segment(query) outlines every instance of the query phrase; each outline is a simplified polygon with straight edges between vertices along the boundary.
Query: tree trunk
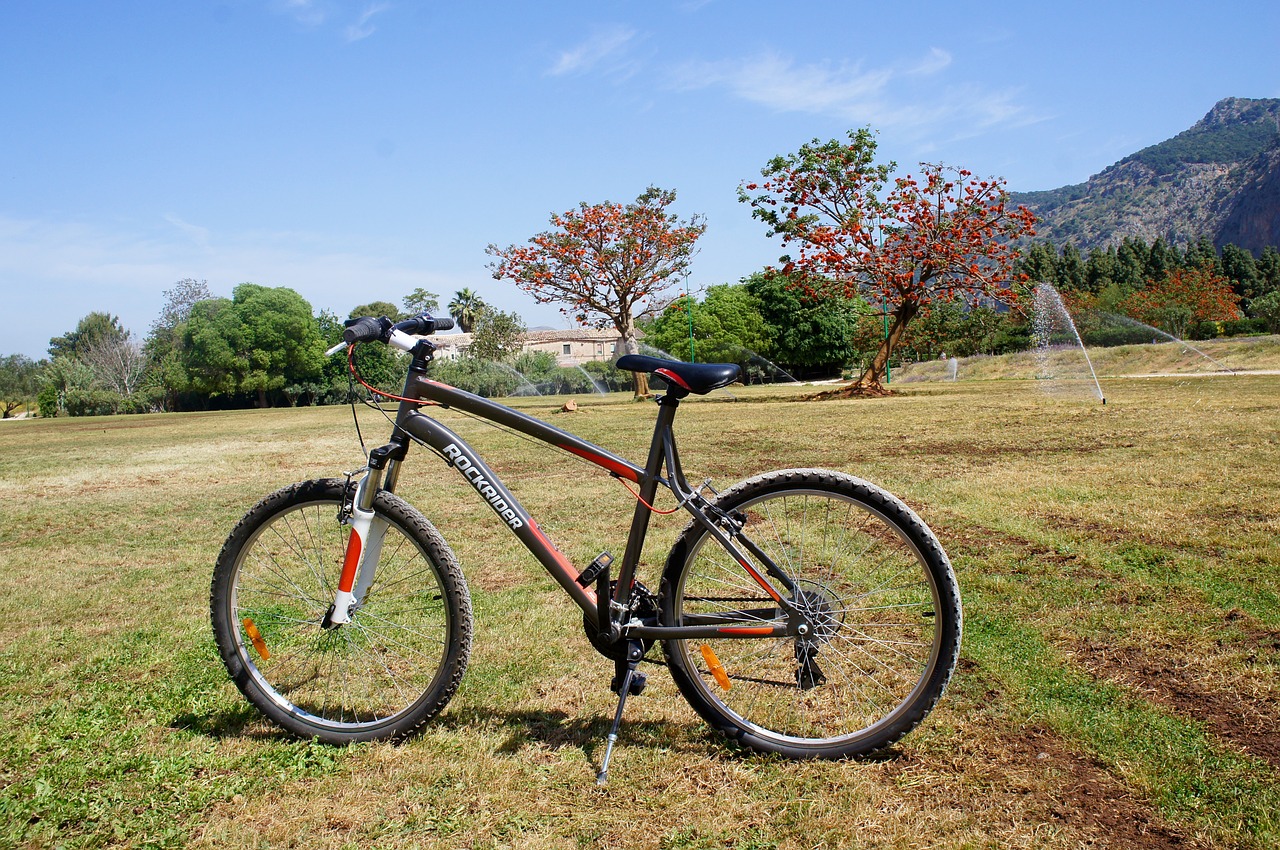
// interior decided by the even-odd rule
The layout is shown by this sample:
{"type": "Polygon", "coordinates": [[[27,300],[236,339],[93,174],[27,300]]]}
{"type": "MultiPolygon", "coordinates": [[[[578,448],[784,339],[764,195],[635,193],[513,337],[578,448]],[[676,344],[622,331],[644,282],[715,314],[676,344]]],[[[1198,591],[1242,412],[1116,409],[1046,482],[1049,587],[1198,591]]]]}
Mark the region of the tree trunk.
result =
{"type": "MultiPolygon", "coordinates": [[[[639,344],[635,337],[634,327],[629,322],[618,329],[621,335],[624,353],[629,354],[639,354],[639,344]]],[[[652,395],[649,386],[647,373],[639,372],[633,372],[634,399],[648,398],[652,395]]]]}
{"type": "Polygon", "coordinates": [[[907,325],[921,311],[915,302],[903,302],[892,314],[887,336],[882,341],[871,363],[863,372],[856,381],[833,390],[822,392],[810,397],[815,400],[861,397],[880,397],[889,395],[893,392],[882,383],[882,379],[887,373],[889,360],[893,351],[901,340],[907,325]]]}

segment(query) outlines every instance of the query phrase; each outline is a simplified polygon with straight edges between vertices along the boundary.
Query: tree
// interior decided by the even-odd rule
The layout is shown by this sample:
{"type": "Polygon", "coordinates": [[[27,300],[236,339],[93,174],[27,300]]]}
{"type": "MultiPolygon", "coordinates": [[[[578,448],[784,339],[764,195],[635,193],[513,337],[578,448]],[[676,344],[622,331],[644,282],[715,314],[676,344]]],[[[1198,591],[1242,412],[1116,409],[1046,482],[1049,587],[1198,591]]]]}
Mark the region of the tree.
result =
{"type": "Polygon", "coordinates": [[[1267,294],[1253,300],[1251,304],[1251,310],[1256,318],[1262,319],[1270,333],[1280,333],[1280,290],[1273,290],[1267,294]]]}
{"type": "Polygon", "coordinates": [[[1280,290],[1280,253],[1274,246],[1267,246],[1259,256],[1256,265],[1259,277],[1259,295],[1263,295],[1273,291],[1280,290]]]}
{"type": "Polygon", "coordinates": [[[381,317],[387,317],[393,322],[398,322],[414,314],[405,315],[393,303],[385,301],[375,301],[357,306],[350,311],[349,318],[355,318],[369,316],[376,318],[381,317]]]}
{"type": "Polygon", "coordinates": [[[1024,207],[1011,208],[1002,179],[977,180],[968,171],[921,162],[921,178],[897,177],[885,194],[895,163],[875,165],[876,142],[869,128],[848,133],[849,142],[812,140],[795,154],[773,158],[762,170],[763,182],[740,186],[738,199],[753,206],[752,215],[769,226],[769,235],[780,235],[784,247],[795,244],[799,256],[782,258],[784,270],[799,273],[798,286],[809,287],[828,280],[846,296],[860,295],[887,314],[891,326],[870,364],[854,384],[837,393],[841,395],[885,393],[881,383],[890,357],[909,323],[928,305],[938,300],[1013,301],[1014,240],[1034,234],[1034,215],[1024,207]]]}
{"type": "Polygon", "coordinates": [[[661,315],[643,325],[647,343],[683,360],[709,362],[731,362],[746,366],[754,356],[762,354],[769,344],[768,327],[760,313],[758,301],[744,286],[718,285],[709,288],[703,301],[699,302],[691,296],[682,296],[668,305],[661,315]]]}
{"type": "Polygon", "coordinates": [[[438,295],[421,288],[417,288],[410,294],[401,300],[409,317],[425,313],[435,313],[439,311],[438,295]]]}
{"type": "MultiPolygon", "coordinates": [[[[503,248],[490,244],[486,252],[497,259],[488,266],[496,280],[510,280],[541,303],[562,303],[561,312],[581,324],[602,328],[611,324],[620,335],[625,352],[637,354],[636,315],[663,307],[662,296],[688,270],[697,240],[706,231],[705,219],[697,214],[683,221],[666,209],[676,200],[676,192],[649,186],[633,203],[624,205],[606,201],[592,205],[582,202],[577,209],[550,216],[551,229],[532,236],[527,245],[503,248]]],[[[647,395],[647,375],[636,373],[634,386],[636,397],[647,395]]]]}
{"type": "Polygon", "coordinates": [[[63,336],[51,338],[48,351],[51,357],[78,357],[93,344],[103,339],[118,339],[127,335],[127,331],[121,326],[119,318],[108,313],[95,311],[82,318],[78,323],[76,329],[63,336]]]}
{"type": "Polygon", "coordinates": [[[1263,283],[1256,261],[1251,253],[1233,244],[1227,244],[1222,247],[1219,271],[1231,282],[1233,290],[1244,299],[1249,299],[1258,295],[1263,283]]]}
{"type": "Polygon", "coordinates": [[[1120,304],[1120,309],[1124,314],[1154,327],[1159,327],[1175,337],[1182,338],[1186,336],[1191,322],[1222,321],[1240,318],[1239,303],[1240,297],[1233,292],[1229,281],[1207,264],[1199,269],[1173,268],[1161,278],[1150,282],[1145,288],[1133,293],[1120,304]]]}
{"type": "Polygon", "coordinates": [[[104,336],[96,340],[87,347],[80,359],[92,368],[97,382],[102,388],[118,396],[123,401],[129,401],[140,389],[148,367],[148,360],[142,345],[127,331],[123,337],[104,336]]]}
{"type": "Polygon", "coordinates": [[[158,317],[153,321],[143,348],[147,356],[156,401],[165,409],[172,410],[177,408],[179,391],[187,384],[186,374],[180,363],[179,350],[181,343],[180,327],[188,319],[195,304],[214,298],[206,282],[188,278],[176,282],[172,288],[163,292],[165,302],[158,317]]]}
{"type": "Polygon", "coordinates": [[[870,310],[860,297],[848,298],[841,294],[824,295],[829,286],[801,286],[793,276],[774,269],[752,274],[745,281],[745,286],[757,301],[767,326],[770,343],[764,355],[795,376],[825,376],[838,375],[859,353],[856,335],[859,318],[870,310]]]}
{"type": "Polygon", "coordinates": [[[61,356],[51,359],[42,371],[40,378],[41,388],[37,397],[41,417],[55,417],[65,412],[75,416],[86,412],[81,402],[91,394],[94,378],[92,369],[78,359],[68,356],[61,356]]]}
{"type": "Polygon", "coordinates": [[[258,406],[268,406],[268,392],[311,380],[320,374],[323,358],[323,344],[309,304],[291,289],[265,287],[245,282],[235,288],[232,299],[213,299],[195,304],[183,328],[182,363],[189,377],[191,389],[209,395],[256,394],[258,406]]]}
{"type": "Polygon", "coordinates": [[[213,297],[206,281],[197,281],[191,277],[176,282],[171,289],[163,291],[165,301],[160,314],[153,322],[150,329],[149,338],[171,336],[173,331],[186,320],[195,304],[213,297]]]}
{"type": "Polygon", "coordinates": [[[0,418],[8,419],[12,417],[14,411],[28,403],[37,395],[40,385],[40,374],[45,362],[36,362],[22,354],[14,354],[0,358],[0,418]]]}
{"type": "Polygon", "coordinates": [[[464,288],[454,293],[454,297],[447,306],[447,311],[456,321],[458,326],[463,332],[470,333],[482,313],[488,309],[488,305],[481,299],[479,295],[469,288],[464,288]]]}
{"type": "Polygon", "coordinates": [[[526,330],[526,326],[517,314],[488,309],[480,313],[473,331],[472,343],[468,351],[469,356],[476,359],[503,362],[511,360],[519,353],[522,347],[521,339],[526,330]]]}

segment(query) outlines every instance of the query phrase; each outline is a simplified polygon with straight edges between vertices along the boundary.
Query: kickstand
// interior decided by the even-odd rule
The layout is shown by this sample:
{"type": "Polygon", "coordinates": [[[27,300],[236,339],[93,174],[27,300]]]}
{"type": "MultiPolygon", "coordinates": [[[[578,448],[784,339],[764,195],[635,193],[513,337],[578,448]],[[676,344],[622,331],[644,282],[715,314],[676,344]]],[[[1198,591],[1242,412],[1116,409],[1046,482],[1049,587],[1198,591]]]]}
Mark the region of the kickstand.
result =
{"type": "Polygon", "coordinates": [[[619,696],[617,707],[610,731],[607,736],[605,753],[597,777],[597,785],[605,785],[608,780],[608,767],[617,738],[627,697],[632,694],[639,695],[644,689],[647,683],[645,675],[635,670],[645,651],[640,641],[628,641],[627,660],[615,660],[615,674],[611,687],[619,696]]]}

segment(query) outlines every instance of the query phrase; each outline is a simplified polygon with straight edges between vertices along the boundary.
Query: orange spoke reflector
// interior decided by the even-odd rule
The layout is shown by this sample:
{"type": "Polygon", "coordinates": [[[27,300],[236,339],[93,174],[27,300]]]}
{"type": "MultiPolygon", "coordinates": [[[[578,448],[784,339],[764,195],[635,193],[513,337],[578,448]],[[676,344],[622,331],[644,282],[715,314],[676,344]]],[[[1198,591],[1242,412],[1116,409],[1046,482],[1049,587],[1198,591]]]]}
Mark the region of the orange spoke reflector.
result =
{"type": "Polygon", "coordinates": [[[700,647],[701,653],[711,673],[721,687],[727,691],[731,688],[730,678],[715,653],[709,645],[703,644],[700,647]]]}
{"type": "Polygon", "coordinates": [[[270,652],[265,641],[255,623],[251,618],[245,617],[242,622],[245,631],[255,649],[264,661],[270,659],[270,652]]]}

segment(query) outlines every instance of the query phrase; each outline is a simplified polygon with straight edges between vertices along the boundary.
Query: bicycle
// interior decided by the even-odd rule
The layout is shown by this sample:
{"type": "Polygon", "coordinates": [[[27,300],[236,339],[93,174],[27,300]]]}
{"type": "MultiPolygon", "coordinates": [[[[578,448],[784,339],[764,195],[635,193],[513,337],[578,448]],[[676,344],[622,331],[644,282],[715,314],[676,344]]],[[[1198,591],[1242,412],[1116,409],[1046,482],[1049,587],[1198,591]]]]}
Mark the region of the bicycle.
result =
{"type": "Polygon", "coordinates": [[[871,483],[840,472],[803,468],[762,473],[717,493],[708,479],[694,488],[682,470],[672,423],[682,399],[728,386],[740,376],[735,364],[694,364],[629,354],[617,360],[621,370],[651,373],[665,382],[646,462],[641,466],[523,412],[431,379],[432,333],[452,328],[452,320],[424,314],[399,323],[367,317],[351,321],[331,355],[345,348],[353,376],[356,345],[377,341],[412,355],[401,395],[378,393],[399,402],[389,443],[369,451],[367,467],[344,477],[303,481],[266,496],[237,523],[218,556],[211,589],[211,616],[219,653],[237,687],[267,718],[296,735],[334,743],[406,738],[441,711],[456,691],[467,665],[472,635],[471,601],[460,565],[436,527],[394,492],[411,443],[427,447],[459,473],[580,608],[591,645],[614,664],[611,688],[619,697],[597,778],[604,783],[628,696],[640,694],[647,680],[638,667],[658,641],[680,694],[710,726],[744,748],[795,758],[845,758],[880,752],[917,726],[940,699],[957,661],[963,615],[952,566],[934,534],[905,503],[871,483]],[[605,551],[580,571],[557,549],[485,460],[457,434],[427,413],[433,404],[458,410],[584,459],[631,488],[637,501],[620,565],[605,551]],[[669,490],[690,519],[669,553],[655,593],[636,576],[658,488],[669,490]]]}

